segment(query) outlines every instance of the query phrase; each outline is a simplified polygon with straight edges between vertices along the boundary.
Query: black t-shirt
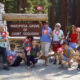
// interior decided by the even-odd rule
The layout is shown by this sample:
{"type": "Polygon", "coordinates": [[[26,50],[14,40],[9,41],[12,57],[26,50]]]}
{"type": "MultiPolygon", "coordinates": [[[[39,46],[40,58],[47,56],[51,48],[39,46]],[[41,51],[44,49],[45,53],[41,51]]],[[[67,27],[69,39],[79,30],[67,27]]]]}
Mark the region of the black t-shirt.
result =
{"type": "Polygon", "coordinates": [[[31,56],[35,56],[36,57],[38,52],[40,52],[40,49],[37,45],[36,48],[33,48],[32,46],[30,53],[31,51],[31,56]]]}

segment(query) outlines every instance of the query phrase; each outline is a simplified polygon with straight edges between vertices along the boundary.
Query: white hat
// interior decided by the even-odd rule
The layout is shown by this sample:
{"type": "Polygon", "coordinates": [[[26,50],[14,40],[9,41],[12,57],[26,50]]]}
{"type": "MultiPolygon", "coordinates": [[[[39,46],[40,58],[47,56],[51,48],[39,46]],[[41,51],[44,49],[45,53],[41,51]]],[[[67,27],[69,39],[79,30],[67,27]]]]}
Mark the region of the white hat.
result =
{"type": "Polygon", "coordinates": [[[58,26],[61,28],[61,24],[60,23],[56,23],[55,25],[55,29],[57,25],[58,26]]]}

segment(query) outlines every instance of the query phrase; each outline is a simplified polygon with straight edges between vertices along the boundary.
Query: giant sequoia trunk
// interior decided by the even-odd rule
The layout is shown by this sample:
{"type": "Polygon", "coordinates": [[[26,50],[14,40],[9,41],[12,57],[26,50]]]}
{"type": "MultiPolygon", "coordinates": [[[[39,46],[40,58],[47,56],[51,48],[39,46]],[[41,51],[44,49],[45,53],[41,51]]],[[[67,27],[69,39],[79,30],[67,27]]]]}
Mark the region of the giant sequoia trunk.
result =
{"type": "Polygon", "coordinates": [[[66,35],[68,24],[68,0],[60,0],[60,15],[59,20],[62,26],[63,31],[64,29],[64,31],[66,35]]]}
{"type": "Polygon", "coordinates": [[[72,8],[72,24],[77,25],[75,26],[80,26],[80,0],[73,0],[72,5],[73,5],[72,8]]]}
{"type": "Polygon", "coordinates": [[[17,0],[17,12],[20,13],[21,1],[22,0],[17,0]]]}
{"type": "Polygon", "coordinates": [[[50,18],[50,26],[53,30],[54,26],[54,4],[55,0],[51,0],[51,4],[52,4],[50,8],[50,16],[49,14],[50,18]]]}

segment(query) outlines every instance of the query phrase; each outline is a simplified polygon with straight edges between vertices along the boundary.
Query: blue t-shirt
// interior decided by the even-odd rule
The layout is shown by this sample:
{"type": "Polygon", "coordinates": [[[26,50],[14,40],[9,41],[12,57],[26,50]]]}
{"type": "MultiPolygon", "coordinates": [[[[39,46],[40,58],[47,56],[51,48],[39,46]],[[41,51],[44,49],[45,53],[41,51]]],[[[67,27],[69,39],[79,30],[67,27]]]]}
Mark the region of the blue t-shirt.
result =
{"type": "Polygon", "coordinates": [[[56,35],[55,32],[57,30],[53,30],[53,41],[59,41],[61,40],[57,37],[61,37],[63,35],[63,31],[61,30],[59,30],[59,35],[56,35]]]}
{"type": "Polygon", "coordinates": [[[48,32],[48,34],[44,34],[43,31],[45,30],[44,26],[41,31],[42,34],[40,38],[40,42],[47,42],[51,43],[51,37],[49,35],[51,32],[51,28],[49,26],[47,30],[48,32]]]}

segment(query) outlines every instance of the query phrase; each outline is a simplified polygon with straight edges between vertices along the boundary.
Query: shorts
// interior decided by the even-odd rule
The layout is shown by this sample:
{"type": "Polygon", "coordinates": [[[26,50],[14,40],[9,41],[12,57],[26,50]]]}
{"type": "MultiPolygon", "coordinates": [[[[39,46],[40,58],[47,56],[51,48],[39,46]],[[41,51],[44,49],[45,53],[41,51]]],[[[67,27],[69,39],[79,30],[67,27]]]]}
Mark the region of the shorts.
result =
{"type": "Polygon", "coordinates": [[[41,42],[41,49],[43,53],[44,56],[48,56],[50,45],[50,43],[46,42],[41,42]]]}
{"type": "Polygon", "coordinates": [[[69,58],[63,55],[62,56],[62,60],[66,61],[70,59],[69,58]]]}
{"type": "Polygon", "coordinates": [[[53,45],[53,51],[56,52],[58,51],[56,50],[64,45],[62,44],[60,44],[56,43],[54,44],[53,45]]]}
{"type": "MultiPolygon", "coordinates": [[[[62,60],[66,61],[70,59],[69,58],[63,55],[62,56],[62,60]]],[[[73,60],[72,58],[70,62],[73,62],[73,60]]]]}
{"type": "Polygon", "coordinates": [[[77,47],[76,43],[69,42],[69,47],[73,48],[73,49],[77,48],[77,47]]]}

